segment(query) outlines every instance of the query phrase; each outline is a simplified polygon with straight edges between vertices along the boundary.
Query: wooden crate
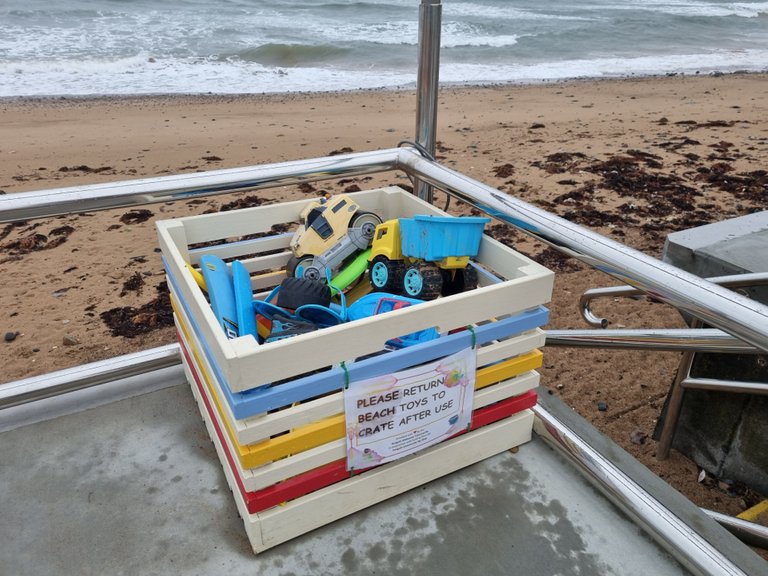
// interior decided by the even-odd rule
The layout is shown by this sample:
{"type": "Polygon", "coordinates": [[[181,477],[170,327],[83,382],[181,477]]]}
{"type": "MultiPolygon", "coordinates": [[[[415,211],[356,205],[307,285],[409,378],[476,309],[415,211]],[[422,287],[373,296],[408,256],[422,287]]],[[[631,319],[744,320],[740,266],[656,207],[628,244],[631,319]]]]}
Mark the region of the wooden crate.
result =
{"type": "MultiPolygon", "coordinates": [[[[224,258],[241,258],[251,274],[254,291],[267,290],[278,284],[284,276],[278,271],[288,261],[290,234],[277,234],[251,240],[237,241],[240,237],[270,232],[273,226],[297,221],[308,200],[157,222],[159,240],[172,290],[193,321],[199,341],[204,342],[222,379],[233,394],[242,392],[380,351],[387,340],[433,326],[442,333],[492,318],[507,316],[533,308],[548,301],[551,296],[553,274],[545,268],[484,235],[476,261],[503,281],[494,283],[493,278],[481,273],[481,286],[475,290],[283,341],[273,343],[269,346],[257,346],[252,335],[229,340],[218,324],[202,291],[185,264],[198,265],[202,255],[212,253],[224,258]],[[193,249],[189,246],[232,240],[226,244],[193,249]]],[[[443,212],[396,187],[352,194],[363,210],[376,212],[385,219],[426,214],[443,215],[443,212]]],[[[280,388],[280,395],[273,389],[259,396],[262,400],[252,413],[264,412],[306,397],[301,384],[280,388]]],[[[332,384],[312,382],[313,386],[320,395],[333,390],[332,384]]],[[[258,395],[233,396],[237,407],[258,395]]],[[[236,411],[238,419],[247,416],[236,411]]]]}
{"type": "MultiPolygon", "coordinates": [[[[203,253],[239,259],[247,266],[255,293],[264,294],[283,279],[291,234],[272,234],[243,241],[241,237],[270,231],[273,225],[295,221],[308,200],[162,222],[157,222],[187,376],[222,464],[255,553],[530,439],[533,405],[542,355],[537,349],[545,343],[541,327],[549,314],[542,306],[551,296],[553,273],[484,235],[478,256],[480,287],[472,291],[261,346],[250,336],[228,340],[186,265],[197,265],[203,253]],[[477,347],[477,369],[472,430],[403,459],[350,476],[345,467],[345,426],[342,389],[347,384],[442,358],[470,346],[477,347]],[[435,326],[442,337],[416,346],[377,355],[387,339],[435,326]]],[[[378,212],[384,219],[442,212],[397,188],[386,188],[352,195],[364,210],[378,212]]]]}

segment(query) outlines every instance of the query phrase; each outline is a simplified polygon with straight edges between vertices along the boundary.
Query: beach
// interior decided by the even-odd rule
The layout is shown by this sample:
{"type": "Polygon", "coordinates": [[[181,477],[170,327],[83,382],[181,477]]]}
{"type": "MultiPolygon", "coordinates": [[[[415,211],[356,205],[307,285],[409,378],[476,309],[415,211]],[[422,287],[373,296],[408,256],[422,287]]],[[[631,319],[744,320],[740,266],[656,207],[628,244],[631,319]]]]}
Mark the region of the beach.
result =
{"type": "MultiPolygon", "coordinates": [[[[768,79],[765,74],[739,73],[572,81],[531,85],[441,88],[438,107],[437,159],[446,166],[658,258],[668,233],[765,209],[768,198],[768,79]]],[[[336,93],[17,99],[0,100],[0,191],[4,194],[246,166],[393,147],[415,136],[415,92],[362,90],[336,93]]],[[[217,196],[0,225],[0,242],[2,383],[174,342],[154,224],[158,220],[263,203],[390,185],[410,186],[410,180],[396,172],[217,196]]],[[[733,515],[754,504],[759,495],[722,486],[715,478],[699,483],[697,466],[674,451],[667,462],[656,461],[652,432],[679,362],[680,354],[545,348],[541,393],[553,393],[698,505],[733,515]]],[[[488,232],[557,272],[549,329],[587,328],[578,311],[578,298],[586,289],[618,284],[612,279],[496,222],[488,232]]],[[[597,300],[596,312],[609,318],[611,327],[683,327],[677,311],[656,302],[597,300]]],[[[468,215],[469,207],[452,201],[449,212],[468,215]]],[[[436,204],[443,207],[446,196],[437,191],[436,204]]]]}

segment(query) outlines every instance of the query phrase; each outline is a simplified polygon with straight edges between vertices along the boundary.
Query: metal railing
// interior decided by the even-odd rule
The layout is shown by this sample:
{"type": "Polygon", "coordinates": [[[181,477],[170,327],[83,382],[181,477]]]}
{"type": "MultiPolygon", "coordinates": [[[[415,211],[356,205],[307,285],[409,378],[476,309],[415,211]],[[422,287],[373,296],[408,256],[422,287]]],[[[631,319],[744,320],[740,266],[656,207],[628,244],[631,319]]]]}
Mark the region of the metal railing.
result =
{"type": "Polygon", "coordinates": [[[690,351],[728,353],[755,354],[762,352],[748,344],[718,329],[614,329],[610,330],[594,329],[547,330],[546,345],[551,346],[611,349],[621,349],[667,351],[690,351]]]}
{"type": "Polygon", "coordinates": [[[768,307],[605,237],[504,193],[422,156],[409,146],[377,151],[178,176],[7,195],[0,197],[0,222],[142,204],[195,197],[235,190],[257,189],[400,169],[410,177],[427,183],[591,266],[660,301],[667,303],[764,351],[768,351],[768,307]]]}
{"type": "MultiPolygon", "coordinates": [[[[584,292],[579,301],[580,313],[587,324],[599,328],[608,328],[609,319],[595,315],[591,309],[592,301],[599,298],[616,298],[620,297],[637,299],[645,297],[645,293],[631,286],[616,286],[591,289],[584,292]]],[[[727,288],[745,288],[768,285],[768,273],[758,272],[705,278],[707,281],[727,288]]]]}
{"type": "MultiPolygon", "coordinates": [[[[407,147],[386,150],[226,170],[0,196],[0,223],[71,213],[139,205],[244,190],[251,190],[400,169],[413,180],[420,197],[430,199],[433,186],[604,272],[646,294],[690,314],[759,349],[768,351],[768,308],[553,215],[445,167],[407,147]]],[[[567,453],[597,486],[682,563],[698,574],[722,573],[743,574],[713,543],[702,538],[624,475],[607,460],[540,406],[536,413],[539,422],[558,438],[552,444],[567,453]]],[[[432,155],[435,143],[437,76],[439,61],[440,0],[422,0],[420,19],[419,117],[417,121],[417,143],[432,155]]],[[[123,358],[67,370],[36,380],[7,384],[17,392],[5,394],[5,405],[73,388],[92,386],[121,374],[115,367],[123,358]]],[[[133,375],[143,370],[156,370],[152,362],[175,361],[176,348],[145,352],[154,359],[128,358],[125,368],[133,375]]]]}
{"type": "MultiPolygon", "coordinates": [[[[0,222],[28,218],[193,197],[233,190],[254,189],[400,168],[406,173],[472,205],[484,212],[660,300],[691,314],[762,350],[768,350],[768,307],[627,247],[521,201],[425,158],[411,148],[397,148],[379,151],[205,173],[10,195],[0,196],[0,222]]],[[[644,517],[644,512],[638,511],[635,519],[650,530],[669,551],[688,565],[698,566],[719,554],[715,548],[678,546],[653,528],[657,519],[644,517]],[[700,552],[705,558],[695,558],[700,552]]],[[[631,493],[620,482],[610,487],[612,497],[631,500],[631,493]]]]}
{"type": "MultiPolygon", "coordinates": [[[[439,77],[442,6],[440,0],[421,0],[419,15],[419,65],[417,75],[416,142],[429,154],[434,157],[436,146],[437,113],[439,77]]],[[[432,187],[428,183],[414,180],[414,191],[418,197],[432,203],[433,195],[432,187]]]]}
{"type": "MultiPolygon", "coordinates": [[[[670,347],[664,349],[662,337],[655,342],[657,350],[669,349],[682,350],[683,354],[675,377],[671,385],[665,414],[661,426],[656,454],[656,459],[665,460],[669,456],[682,407],[684,390],[689,389],[710,390],[733,393],[768,394],[768,383],[691,377],[691,372],[696,352],[740,353],[754,354],[762,351],[751,347],[732,346],[720,335],[714,335],[717,341],[709,340],[714,337],[709,330],[701,327],[703,323],[701,319],[693,318],[690,330],[676,331],[679,338],[689,338],[690,347],[681,341],[670,347]],[[703,337],[697,338],[697,333],[703,337]]],[[[558,342],[548,340],[548,344],[571,346],[588,345],[598,347],[651,347],[655,331],[643,331],[633,340],[629,337],[624,338],[614,330],[584,331],[590,334],[579,339],[574,335],[568,335],[558,342]],[[601,338],[599,332],[604,332],[605,336],[601,338]]],[[[585,291],[578,302],[581,315],[588,324],[605,329],[609,323],[608,319],[594,314],[591,309],[591,302],[598,298],[642,298],[644,293],[630,286],[619,286],[592,289],[585,291]]],[[[709,282],[732,289],[748,288],[768,285],[768,274],[761,272],[706,278],[709,282]]]]}

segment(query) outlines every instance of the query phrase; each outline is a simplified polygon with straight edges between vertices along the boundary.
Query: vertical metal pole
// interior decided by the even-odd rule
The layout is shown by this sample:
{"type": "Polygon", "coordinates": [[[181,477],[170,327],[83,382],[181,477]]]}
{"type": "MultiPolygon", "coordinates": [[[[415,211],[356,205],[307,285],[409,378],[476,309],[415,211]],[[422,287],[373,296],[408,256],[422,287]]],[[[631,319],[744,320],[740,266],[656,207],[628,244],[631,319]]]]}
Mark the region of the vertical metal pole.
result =
{"type": "MultiPolygon", "coordinates": [[[[417,105],[416,128],[416,142],[434,157],[436,140],[437,106],[439,74],[441,23],[442,6],[441,0],[422,0],[419,13],[419,58],[417,78],[417,105]]],[[[419,198],[432,203],[432,186],[419,180],[414,180],[415,192],[419,198]]]]}
{"type": "MultiPolygon", "coordinates": [[[[656,451],[656,458],[659,460],[666,460],[669,455],[681,410],[684,392],[684,381],[689,377],[695,354],[695,351],[688,351],[683,353],[677,373],[672,385],[665,418],[656,451]]],[[[690,325],[694,329],[702,327],[703,323],[700,319],[693,318],[690,325]]]]}

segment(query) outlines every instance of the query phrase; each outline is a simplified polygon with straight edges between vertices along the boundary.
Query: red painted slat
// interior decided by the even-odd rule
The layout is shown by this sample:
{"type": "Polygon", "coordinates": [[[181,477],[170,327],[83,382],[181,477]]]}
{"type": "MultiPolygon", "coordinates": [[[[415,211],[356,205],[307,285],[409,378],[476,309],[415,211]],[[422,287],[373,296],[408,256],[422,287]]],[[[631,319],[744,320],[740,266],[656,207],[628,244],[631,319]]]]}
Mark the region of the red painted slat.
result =
{"type": "MultiPolygon", "coordinates": [[[[274,485],[255,492],[246,492],[233,458],[224,439],[224,435],[217,421],[202,382],[182,340],[179,338],[182,350],[205,404],[210,420],[214,427],[247,508],[252,514],[300,497],[348,478],[350,474],[346,469],[346,459],[341,459],[296,476],[274,485]]],[[[537,400],[536,392],[532,390],[525,393],[473,411],[471,431],[503,419],[535,405],[537,400]]],[[[355,475],[365,473],[365,471],[358,471],[355,475]]],[[[459,436],[466,432],[461,432],[453,437],[459,436]]]]}

